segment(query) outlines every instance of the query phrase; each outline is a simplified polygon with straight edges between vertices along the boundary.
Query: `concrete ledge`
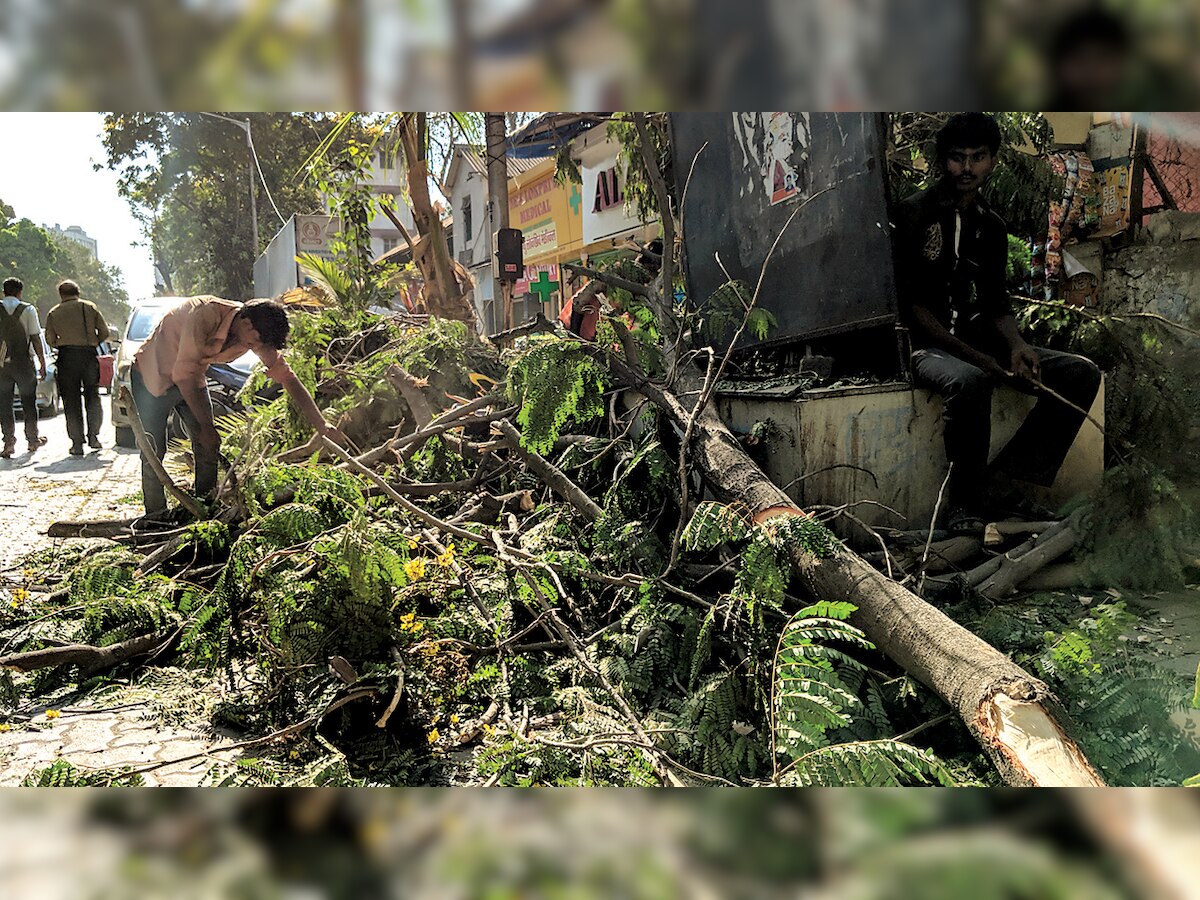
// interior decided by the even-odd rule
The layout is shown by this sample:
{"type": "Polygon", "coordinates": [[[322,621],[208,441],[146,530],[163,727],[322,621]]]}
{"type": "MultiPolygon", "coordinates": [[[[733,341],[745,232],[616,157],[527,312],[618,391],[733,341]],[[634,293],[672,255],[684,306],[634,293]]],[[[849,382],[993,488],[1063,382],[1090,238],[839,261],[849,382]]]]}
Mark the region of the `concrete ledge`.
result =
{"type": "MultiPolygon", "coordinates": [[[[802,507],[821,505],[835,506],[864,500],[853,511],[866,524],[910,529],[928,528],[939,489],[948,469],[943,447],[942,400],[930,392],[899,383],[859,387],[810,390],[793,400],[747,393],[718,395],[717,406],[725,421],[736,431],[747,431],[757,422],[769,419],[778,427],[767,436],[765,470],[802,507]]],[[[1031,488],[1032,497],[1055,507],[1099,484],[1103,469],[1103,436],[1092,423],[1085,421],[1052,488],[1031,488]]],[[[993,399],[991,456],[995,456],[1016,431],[1036,399],[1007,388],[997,388],[993,399]]],[[[1090,414],[1103,424],[1104,390],[1103,382],[1090,414]]],[[[843,525],[834,530],[847,537],[858,537],[843,525]]]]}

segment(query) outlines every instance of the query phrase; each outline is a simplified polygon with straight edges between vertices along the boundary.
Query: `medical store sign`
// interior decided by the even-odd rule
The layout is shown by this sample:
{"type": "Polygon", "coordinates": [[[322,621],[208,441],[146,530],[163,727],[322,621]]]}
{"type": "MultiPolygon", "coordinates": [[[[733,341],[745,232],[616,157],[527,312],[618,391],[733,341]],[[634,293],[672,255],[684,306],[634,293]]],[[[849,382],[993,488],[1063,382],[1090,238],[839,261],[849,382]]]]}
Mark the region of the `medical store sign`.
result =
{"type": "Polygon", "coordinates": [[[522,296],[527,293],[538,293],[542,302],[548,302],[551,294],[559,289],[559,266],[555,264],[529,264],[525,268],[523,277],[514,283],[513,292],[514,296],[522,296]]]}
{"type": "Polygon", "coordinates": [[[523,255],[526,260],[535,260],[553,252],[558,247],[558,232],[554,215],[557,205],[557,195],[560,191],[554,179],[554,171],[551,167],[542,172],[532,172],[533,178],[510,193],[510,225],[520,229],[523,234],[523,255]]]}

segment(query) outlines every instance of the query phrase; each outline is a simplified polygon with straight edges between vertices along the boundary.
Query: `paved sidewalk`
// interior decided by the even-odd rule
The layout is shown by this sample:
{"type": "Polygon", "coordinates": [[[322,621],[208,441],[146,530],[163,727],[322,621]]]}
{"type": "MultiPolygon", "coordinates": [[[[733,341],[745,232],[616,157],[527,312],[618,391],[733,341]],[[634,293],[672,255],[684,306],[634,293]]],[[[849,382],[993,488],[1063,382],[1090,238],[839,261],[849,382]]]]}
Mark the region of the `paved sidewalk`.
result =
{"type": "MultiPolygon", "coordinates": [[[[100,435],[104,448],[81,457],[70,457],[64,419],[60,416],[39,421],[41,434],[49,438],[49,444],[32,454],[27,453],[21,424],[18,420],[18,453],[11,459],[0,459],[0,598],[7,597],[6,578],[25,554],[49,546],[111,543],[103,540],[48,539],[45,531],[54,520],[125,519],[142,513],[141,500],[129,501],[140,492],[140,459],[136,450],[116,448],[112,426],[107,421],[100,435]]],[[[23,708],[9,722],[10,730],[0,733],[0,785],[16,785],[31,772],[64,758],[80,769],[140,766],[205,752],[218,742],[200,732],[204,722],[194,723],[193,729],[168,727],[156,722],[141,690],[139,700],[133,704],[112,692],[101,698],[81,700],[47,719],[45,707],[23,708]]],[[[145,774],[148,785],[194,786],[218,760],[202,757],[145,774]]]]}
{"type": "Polygon", "coordinates": [[[155,721],[148,703],[120,704],[113,706],[92,706],[87,701],[82,705],[56,710],[58,717],[48,719],[45,709],[39,709],[26,724],[13,724],[11,731],[0,734],[0,786],[19,785],[26,776],[63,758],[82,771],[126,767],[137,769],[160,763],[172,763],[142,774],[146,785],[189,787],[199,784],[206,772],[221,761],[231,759],[230,753],[223,753],[220,761],[208,753],[217,743],[201,732],[169,727],[155,721]]]}
{"type": "Polygon", "coordinates": [[[100,435],[104,449],[78,457],[69,456],[70,442],[65,433],[65,420],[61,414],[54,418],[40,420],[40,431],[50,442],[32,454],[27,452],[21,422],[17,423],[18,436],[17,453],[10,459],[0,459],[0,571],[12,567],[27,553],[55,543],[45,536],[46,528],[55,520],[123,518],[139,515],[142,510],[140,502],[121,502],[140,492],[140,459],[136,450],[115,448],[113,427],[107,421],[100,435]]]}

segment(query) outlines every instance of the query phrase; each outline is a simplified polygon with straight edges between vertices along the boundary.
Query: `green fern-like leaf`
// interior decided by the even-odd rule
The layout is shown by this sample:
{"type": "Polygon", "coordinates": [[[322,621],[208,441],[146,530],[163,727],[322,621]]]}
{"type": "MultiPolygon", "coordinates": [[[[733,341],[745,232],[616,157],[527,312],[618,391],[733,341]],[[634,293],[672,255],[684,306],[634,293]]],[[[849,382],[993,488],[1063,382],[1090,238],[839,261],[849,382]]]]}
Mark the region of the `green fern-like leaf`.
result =
{"type": "Polygon", "coordinates": [[[510,368],[508,382],[508,398],[521,406],[516,419],[522,431],[521,445],[532,451],[544,454],[549,452],[569,421],[586,422],[603,414],[604,379],[600,368],[573,342],[550,336],[545,336],[529,342],[527,348],[515,359],[510,368]]]}
{"type": "Polygon", "coordinates": [[[788,581],[788,577],[779,560],[775,545],[762,534],[761,530],[757,530],[742,558],[742,565],[738,572],[735,587],[735,594],[745,597],[753,604],[761,603],[773,608],[781,607],[788,581]]]}
{"type": "Polygon", "coordinates": [[[824,602],[802,609],[786,626],[779,642],[774,676],[775,748],[790,759],[782,782],[787,784],[831,786],[836,785],[888,786],[931,783],[950,784],[954,781],[945,766],[928,752],[892,740],[876,740],[831,744],[831,735],[856,725],[856,715],[887,724],[877,686],[870,710],[866,710],[858,692],[865,680],[866,666],[831,643],[866,652],[875,649],[862,632],[846,621],[856,608],[852,604],[824,602]]]}
{"type": "Polygon", "coordinates": [[[835,787],[846,786],[891,787],[933,784],[952,787],[956,782],[944,764],[929,752],[897,741],[881,740],[841,744],[815,749],[797,758],[781,781],[786,785],[835,787]]]}
{"type": "Polygon", "coordinates": [[[691,551],[702,552],[710,550],[724,543],[743,540],[751,534],[748,516],[734,507],[706,500],[698,505],[682,534],[682,541],[685,548],[691,551]]]}
{"type": "Polygon", "coordinates": [[[765,527],[775,545],[786,552],[797,546],[819,558],[831,558],[842,545],[833,533],[813,517],[805,515],[772,518],[765,527]]]}
{"type": "Polygon", "coordinates": [[[145,782],[141,775],[133,774],[126,768],[83,772],[65,759],[60,759],[43,768],[33,771],[21,781],[21,787],[141,787],[145,782]]]}

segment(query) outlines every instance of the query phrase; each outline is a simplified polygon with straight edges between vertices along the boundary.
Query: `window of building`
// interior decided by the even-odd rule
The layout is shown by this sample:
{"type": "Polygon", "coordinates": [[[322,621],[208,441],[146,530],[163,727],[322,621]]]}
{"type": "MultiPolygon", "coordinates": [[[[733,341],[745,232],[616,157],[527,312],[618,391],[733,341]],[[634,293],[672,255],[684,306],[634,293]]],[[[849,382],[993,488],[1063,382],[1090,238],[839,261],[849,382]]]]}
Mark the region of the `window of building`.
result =
{"type": "Polygon", "coordinates": [[[472,199],[469,195],[464,197],[462,209],[462,229],[463,241],[464,247],[473,237],[472,215],[473,211],[472,204],[472,199]]]}
{"type": "Polygon", "coordinates": [[[389,252],[397,247],[399,242],[397,238],[386,238],[382,238],[383,253],[389,252]]]}

